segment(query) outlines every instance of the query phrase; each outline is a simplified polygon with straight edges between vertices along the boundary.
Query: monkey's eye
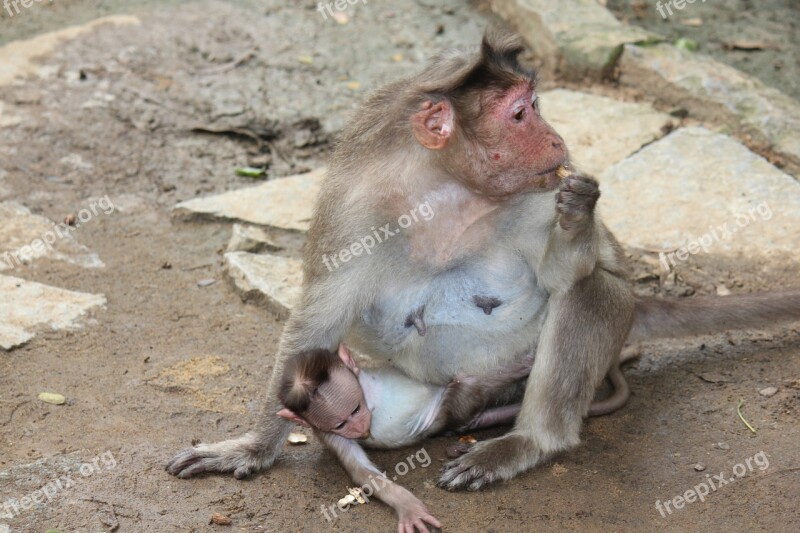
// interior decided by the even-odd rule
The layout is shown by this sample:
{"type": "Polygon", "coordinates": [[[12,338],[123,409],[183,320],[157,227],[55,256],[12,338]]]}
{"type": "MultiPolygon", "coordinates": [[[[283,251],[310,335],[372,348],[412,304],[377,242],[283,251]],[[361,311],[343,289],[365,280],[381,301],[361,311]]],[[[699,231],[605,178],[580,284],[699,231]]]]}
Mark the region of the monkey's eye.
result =
{"type": "Polygon", "coordinates": [[[339,430],[343,428],[345,426],[346,422],[347,421],[344,421],[338,424],[338,425],[334,427],[335,430],[339,430]]]}
{"type": "Polygon", "coordinates": [[[352,415],[355,415],[359,413],[361,407],[360,403],[354,410],[352,413],[352,415]]]}
{"type": "Polygon", "coordinates": [[[514,120],[518,122],[520,122],[524,119],[525,115],[525,108],[522,108],[514,114],[514,120]]]}

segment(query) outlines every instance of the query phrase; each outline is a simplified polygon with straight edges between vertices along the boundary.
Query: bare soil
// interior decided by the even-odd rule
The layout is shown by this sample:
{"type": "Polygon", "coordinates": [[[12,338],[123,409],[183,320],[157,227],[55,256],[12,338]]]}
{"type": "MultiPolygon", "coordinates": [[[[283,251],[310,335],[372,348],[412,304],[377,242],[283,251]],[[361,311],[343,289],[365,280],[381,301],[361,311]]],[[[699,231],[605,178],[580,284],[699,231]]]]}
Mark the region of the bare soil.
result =
{"type": "MultiPolygon", "coordinates": [[[[288,448],[273,469],[243,482],[217,475],[183,482],[164,473],[163,466],[173,453],[197,441],[227,439],[250,428],[268,377],[283,324],[261,308],[242,303],[222,276],[221,255],[231,232],[228,224],[179,221],[169,211],[180,200],[248,185],[251,180],[233,175],[235,165],[267,163],[269,179],[323,165],[336,134],[367,89],[417,70],[426,56],[443,47],[475,44],[490,17],[480,8],[456,1],[406,0],[350,8],[348,25],[322,20],[313,2],[220,3],[58,2],[34,5],[11,21],[0,19],[3,40],[113,12],[138,13],[142,26],[106,27],[64,45],[44,63],[57,66],[52,77],[0,89],[0,99],[23,112],[22,124],[0,130],[0,163],[11,198],[56,221],[86,206],[89,198],[109,194],[119,209],[81,227],[76,238],[99,254],[107,268],[92,270],[43,260],[12,274],[69,289],[106,294],[109,303],[83,330],[43,333],[27,345],[0,356],[0,503],[25,496],[67,474],[75,481],[52,500],[5,521],[14,532],[197,531],[226,530],[208,523],[214,511],[230,517],[234,531],[394,531],[392,510],[378,503],[356,507],[329,523],[319,510],[345,496],[348,479],[318,441],[288,448]],[[82,476],[78,466],[110,452],[118,464],[82,476]],[[35,400],[44,389],[66,395],[68,405],[54,406],[35,400]],[[217,283],[199,288],[198,280],[217,279],[217,283]]],[[[398,479],[423,500],[449,531],[795,531],[800,519],[800,339],[797,326],[648,344],[641,360],[626,369],[634,394],[629,404],[615,415],[587,421],[581,446],[538,469],[479,493],[448,493],[433,486],[452,436],[423,443],[433,462],[398,479]],[[662,517],[656,506],[721,473],[729,480],[735,468],[763,450],[770,463],[712,492],[708,497],[662,517]],[[735,413],[740,399],[744,399],[743,414],[758,432],[749,431],[735,413]],[[758,393],[769,385],[780,389],[772,398],[758,393]]],[[[798,284],[800,266],[780,257],[761,259],[702,256],[681,265],[675,278],[660,276],[654,254],[630,249],[638,292],[680,295],[712,293],[722,284],[736,293],[798,284]]],[[[390,470],[419,448],[372,453],[376,463],[390,470]]],[[[296,235],[278,235],[296,256],[302,240],[296,235]]],[[[499,434],[499,430],[476,434],[480,440],[499,434]]]]}

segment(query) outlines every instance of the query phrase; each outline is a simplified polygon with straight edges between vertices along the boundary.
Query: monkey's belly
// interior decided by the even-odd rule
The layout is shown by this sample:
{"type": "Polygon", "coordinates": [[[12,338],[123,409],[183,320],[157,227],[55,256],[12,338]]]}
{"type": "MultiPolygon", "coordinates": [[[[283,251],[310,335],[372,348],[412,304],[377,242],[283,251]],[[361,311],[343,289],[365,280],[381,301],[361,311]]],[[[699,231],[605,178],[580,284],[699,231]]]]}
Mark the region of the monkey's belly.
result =
{"type": "Polygon", "coordinates": [[[389,284],[373,306],[363,313],[357,334],[359,347],[369,355],[387,359],[413,377],[434,383],[444,383],[457,373],[480,373],[490,369],[487,365],[518,357],[531,349],[538,337],[538,327],[547,299],[547,293],[537,285],[535,274],[523,260],[508,253],[501,257],[442,273],[424,286],[394,282],[389,284]],[[415,323],[414,318],[421,318],[423,324],[415,323]]]}

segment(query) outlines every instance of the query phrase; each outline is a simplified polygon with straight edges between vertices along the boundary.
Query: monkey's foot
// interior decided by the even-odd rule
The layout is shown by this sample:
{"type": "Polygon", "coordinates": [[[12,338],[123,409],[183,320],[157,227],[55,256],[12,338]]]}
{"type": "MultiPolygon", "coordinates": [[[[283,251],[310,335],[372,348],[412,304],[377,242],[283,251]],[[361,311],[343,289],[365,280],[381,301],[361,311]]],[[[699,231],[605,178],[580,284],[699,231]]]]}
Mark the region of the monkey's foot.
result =
{"type": "Polygon", "coordinates": [[[167,472],[182,479],[208,473],[232,473],[236,479],[242,479],[257,471],[270,467],[275,458],[266,455],[253,434],[247,434],[238,438],[211,444],[200,444],[195,447],[184,450],[177,454],[165,467],[167,472]]]}
{"type": "Polygon", "coordinates": [[[519,473],[536,465],[541,460],[541,456],[532,440],[517,434],[510,433],[504,436],[475,444],[468,453],[444,465],[441,476],[437,484],[441,488],[451,491],[466,489],[472,491],[479,490],[496,481],[510,479],[519,473]]]}
{"type": "Polygon", "coordinates": [[[600,194],[598,181],[590,177],[572,174],[562,180],[556,198],[556,208],[559,215],[559,224],[563,229],[568,231],[576,229],[579,225],[589,220],[600,194]]]}

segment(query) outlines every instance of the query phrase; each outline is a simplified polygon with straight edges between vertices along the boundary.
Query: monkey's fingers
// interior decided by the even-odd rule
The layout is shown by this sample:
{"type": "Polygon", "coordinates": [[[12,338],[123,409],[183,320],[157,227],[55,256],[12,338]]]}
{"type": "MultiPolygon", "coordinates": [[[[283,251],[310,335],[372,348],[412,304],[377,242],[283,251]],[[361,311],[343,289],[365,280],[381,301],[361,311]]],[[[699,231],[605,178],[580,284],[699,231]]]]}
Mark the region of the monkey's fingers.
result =
{"type": "Polygon", "coordinates": [[[200,444],[193,448],[186,449],[178,453],[165,467],[167,472],[181,479],[185,479],[198,475],[208,473],[232,473],[236,479],[242,479],[266,466],[264,459],[255,453],[249,436],[245,436],[239,439],[212,444],[200,444]]]}

